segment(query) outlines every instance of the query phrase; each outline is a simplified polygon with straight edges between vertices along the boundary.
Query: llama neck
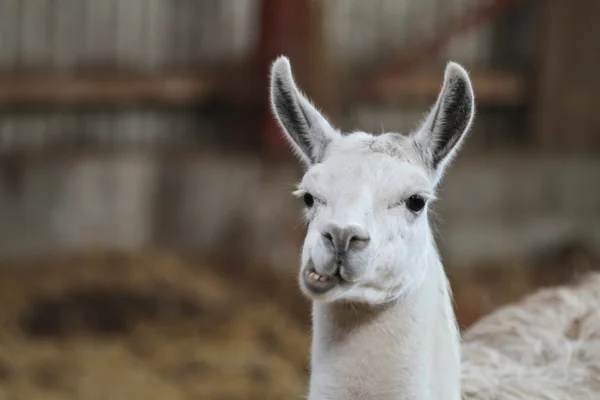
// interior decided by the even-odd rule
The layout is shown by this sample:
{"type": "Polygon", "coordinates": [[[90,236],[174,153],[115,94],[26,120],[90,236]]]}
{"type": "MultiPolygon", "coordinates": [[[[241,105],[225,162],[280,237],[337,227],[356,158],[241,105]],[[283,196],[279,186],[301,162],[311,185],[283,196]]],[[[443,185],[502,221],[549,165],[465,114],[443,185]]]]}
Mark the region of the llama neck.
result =
{"type": "Polygon", "coordinates": [[[447,278],[436,251],[434,256],[424,267],[428,274],[421,286],[405,297],[378,308],[363,305],[336,303],[313,303],[313,336],[309,400],[391,399],[430,400],[445,399],[460,400],[460,350],[459,337],[451,302],[451,296],[447,278]]]}

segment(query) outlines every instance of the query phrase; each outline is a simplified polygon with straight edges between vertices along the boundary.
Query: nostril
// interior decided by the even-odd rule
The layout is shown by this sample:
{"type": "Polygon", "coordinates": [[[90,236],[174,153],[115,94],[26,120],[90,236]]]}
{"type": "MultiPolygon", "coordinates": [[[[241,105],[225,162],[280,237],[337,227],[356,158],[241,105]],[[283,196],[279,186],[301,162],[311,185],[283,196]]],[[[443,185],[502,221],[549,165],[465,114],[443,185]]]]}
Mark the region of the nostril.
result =
{"type": "Polygon", "coordinates": [[[367,245],[370,240],[370,239],[369,235],[352,235],[349,240],[349,245],[356,248],[361,248],[367,245]]]}
{"type": "Polygon", "coordinates": [[[332,243],[333,243],[333,237],[330,232],[326,232],[322,233],[322,236],[328,241],[332,243]]]}
{"type": "Polygon", "coordinates": [[[370,238],[369,236],[364,236],[354,235],[350,237],[350,242],[367,242],[371,239],[370,238]]]}
{"type": "Polygon", "coordinates": [[[350,249],[358,250],[366,247],[370,240],[370,236],[367,230],[361,226],[356,224],[348,224],[344,226],[334,223],[330,223],[321,233],[325,244],[333,248],[336,252],[343,253],[350,249]]]}

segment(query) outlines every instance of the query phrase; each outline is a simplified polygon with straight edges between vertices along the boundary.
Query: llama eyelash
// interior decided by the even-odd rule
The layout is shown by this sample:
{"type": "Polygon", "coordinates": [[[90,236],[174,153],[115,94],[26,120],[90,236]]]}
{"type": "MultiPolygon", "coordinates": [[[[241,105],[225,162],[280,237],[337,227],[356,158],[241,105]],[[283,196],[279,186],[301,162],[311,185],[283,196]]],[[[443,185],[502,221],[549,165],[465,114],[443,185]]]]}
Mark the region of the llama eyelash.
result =
{"type": "Polygon", "coordinates": [[[297,198],[302,199],[306,194],[310,194],[313,197],[315,201],[323,205],[327,205],[327,202],[323,200],[321,196],[316,195],[312,192],[310,192],[304,189],[298,189],[294,191],[293,190],[292,195],[297,198]]]}
{"type": "MultiPolygon", "coordinates": [[[[428,206],[437,200],[436,196],[430,193],[424,192],[418,192],[413,194],[414,195],[422,197],[424,199],[428,206]]],[[[402,199],[388,205],[387,208],[389,210],[403,206],[404,206],[409,196],[403,196],[400,198],[402,199]]]]}

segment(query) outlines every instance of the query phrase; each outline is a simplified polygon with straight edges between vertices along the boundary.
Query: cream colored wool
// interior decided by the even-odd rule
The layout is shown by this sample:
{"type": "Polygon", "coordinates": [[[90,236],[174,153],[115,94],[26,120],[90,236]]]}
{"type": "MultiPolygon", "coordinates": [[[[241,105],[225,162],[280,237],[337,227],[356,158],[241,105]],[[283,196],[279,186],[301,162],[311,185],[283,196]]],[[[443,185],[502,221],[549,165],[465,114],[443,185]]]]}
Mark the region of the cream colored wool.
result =
{"type": "Polygon", "coordinates": [[[592,273],[576,284],[540,290],[521,301],[504,307],[485,317],[465,332],[462,347],[462,391],[464,400],[519,400],[523,399],[548,400],[577,400],[600,399],[600,273],[592,273]]]}

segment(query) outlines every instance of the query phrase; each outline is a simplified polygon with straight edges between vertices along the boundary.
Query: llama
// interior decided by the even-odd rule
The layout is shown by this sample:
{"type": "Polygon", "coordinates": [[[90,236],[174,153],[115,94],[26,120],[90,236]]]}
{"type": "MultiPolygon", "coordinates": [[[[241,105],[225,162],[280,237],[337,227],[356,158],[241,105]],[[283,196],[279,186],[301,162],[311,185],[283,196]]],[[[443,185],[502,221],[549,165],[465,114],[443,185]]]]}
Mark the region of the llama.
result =
{"type": "MultiPolygon", "coordinates": [[[[326,119],[296,86],[288,59],[283,55],[272,64],[270,93],[272,111],[292,148],[307,169],[294,194],[304,201],[307,231],[301,255],[299,285],[302,293],[312,301],[313,334],[308,400],[370,399],[453,400],[464,398],[489,399],[477,391],[502,381],[499,375],[487,381],[479,379],[477,364],[464,368],[468,378],[461,378],[461,359],[475,361],[483,357],[475,351],[461,354],[461,341],[452,305],[451,291],[429,224],[427,214],[445,170],[461,146],[474,118],[474,95],[468,74],[459,64],[448,63],[438,99],[418,129],[409,135],[386,133],[377,136],[363,132],[343,134],[326,119]],[[462,393],[461,381],[466,379],[469,392],[462,393]]],[[[507,391],[502,399],[517,398],[507,391]]]]}

